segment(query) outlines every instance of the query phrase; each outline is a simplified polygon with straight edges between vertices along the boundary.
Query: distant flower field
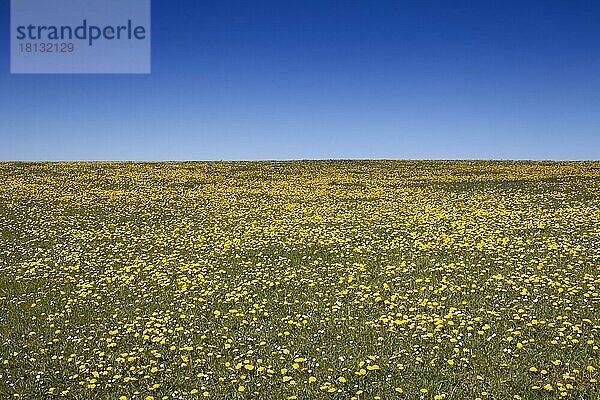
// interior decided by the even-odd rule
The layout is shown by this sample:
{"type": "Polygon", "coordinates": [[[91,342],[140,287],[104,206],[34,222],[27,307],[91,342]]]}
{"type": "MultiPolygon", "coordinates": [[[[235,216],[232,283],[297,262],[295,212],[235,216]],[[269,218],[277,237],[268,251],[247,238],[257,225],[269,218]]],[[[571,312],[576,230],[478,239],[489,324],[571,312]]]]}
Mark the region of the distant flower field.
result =
{"type": "Polygon", "coordinates": [[[301,162],[114,163],[0,163],[0,399],[379,399],[600,399],[600,163],[391,161],[305,161],[301,162]]]}

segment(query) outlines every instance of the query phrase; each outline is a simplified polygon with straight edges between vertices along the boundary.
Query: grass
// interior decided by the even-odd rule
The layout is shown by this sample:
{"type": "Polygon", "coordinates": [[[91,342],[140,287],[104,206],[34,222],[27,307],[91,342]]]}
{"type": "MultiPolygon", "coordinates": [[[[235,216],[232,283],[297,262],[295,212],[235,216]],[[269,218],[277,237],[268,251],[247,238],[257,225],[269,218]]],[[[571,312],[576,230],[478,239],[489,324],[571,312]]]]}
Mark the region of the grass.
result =
{"type": "Polygon", "coordinates": [[[600,399],[598,382],[600,309],[600,162],[369,161],[300,161],[290,162],[131,163],[0,163],[0,383],[0,398],[135,399],[252,399],[600,399]]]}

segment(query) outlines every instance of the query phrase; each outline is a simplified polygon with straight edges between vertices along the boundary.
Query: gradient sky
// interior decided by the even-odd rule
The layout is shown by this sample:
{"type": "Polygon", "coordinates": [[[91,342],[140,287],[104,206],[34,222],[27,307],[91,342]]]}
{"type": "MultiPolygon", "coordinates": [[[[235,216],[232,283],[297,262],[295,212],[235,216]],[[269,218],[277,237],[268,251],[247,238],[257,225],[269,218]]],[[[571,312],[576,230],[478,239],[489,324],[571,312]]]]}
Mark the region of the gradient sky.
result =
{"type": "Polygon", "coordinates": [[[152,75],[11,75],[9,55],[9,1],[0,2],[0,60],[0,160],[180,160],[336,158],[551,159],[600,159],[600,1],[585,1],[244,1],[152,0],[152,75]]]}

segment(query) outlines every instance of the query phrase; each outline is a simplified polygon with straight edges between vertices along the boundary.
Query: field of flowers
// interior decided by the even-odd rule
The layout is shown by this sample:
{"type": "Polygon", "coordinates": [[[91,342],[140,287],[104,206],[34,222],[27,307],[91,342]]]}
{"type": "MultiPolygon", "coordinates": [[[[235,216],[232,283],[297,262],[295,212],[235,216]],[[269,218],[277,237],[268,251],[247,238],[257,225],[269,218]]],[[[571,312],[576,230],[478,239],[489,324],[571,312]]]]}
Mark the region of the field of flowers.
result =
{"type": "Polygon", "coordinates": [[[391,161],[305,161],[295,162],[128,163],[0,163],[0,398],[41,399],[448,399],[600,399],[600,163],[391,161]]]}

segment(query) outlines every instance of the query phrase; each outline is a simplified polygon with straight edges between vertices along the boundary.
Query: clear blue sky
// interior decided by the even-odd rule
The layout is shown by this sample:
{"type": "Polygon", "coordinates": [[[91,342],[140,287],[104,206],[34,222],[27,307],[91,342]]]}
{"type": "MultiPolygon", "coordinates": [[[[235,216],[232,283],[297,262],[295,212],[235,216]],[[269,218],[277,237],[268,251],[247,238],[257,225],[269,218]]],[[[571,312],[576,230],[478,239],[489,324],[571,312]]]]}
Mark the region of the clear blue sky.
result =
{"type": "Polygon", "coordinates": [[[244,1],[152,0],[152,75],[9,75],[9,1],[1,1],[0,63],[0,160],[125,160],[358,158],[600,159],[600,1],[571,1],[244,1]]]}

